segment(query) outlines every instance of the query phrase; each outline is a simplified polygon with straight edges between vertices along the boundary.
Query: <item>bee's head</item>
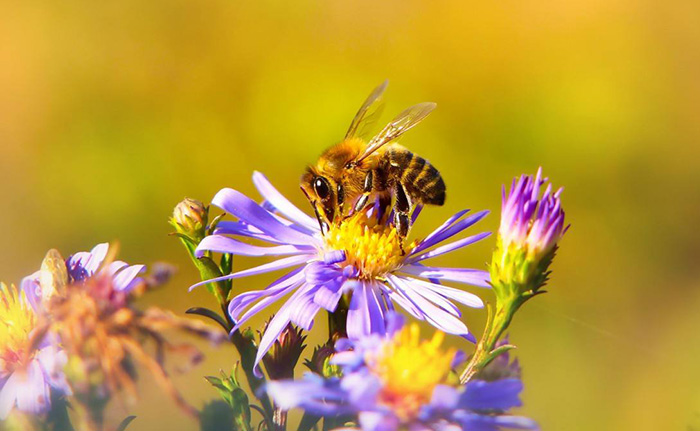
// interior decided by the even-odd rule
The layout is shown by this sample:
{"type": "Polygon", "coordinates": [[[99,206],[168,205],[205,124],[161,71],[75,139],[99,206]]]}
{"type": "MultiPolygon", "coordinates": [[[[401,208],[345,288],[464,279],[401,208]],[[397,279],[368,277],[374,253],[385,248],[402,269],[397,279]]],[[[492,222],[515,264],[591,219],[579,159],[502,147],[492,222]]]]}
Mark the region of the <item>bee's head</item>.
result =
{"type": "Polygon", "coordinates": [[[344,188],[341,182],[330,176],[325,175],[310,167],[301,179],[301,188],[314,209],[323,233],[327,232],[330,226],[340,221],[343,211],[343,207],[345,195],[344,188]]]}

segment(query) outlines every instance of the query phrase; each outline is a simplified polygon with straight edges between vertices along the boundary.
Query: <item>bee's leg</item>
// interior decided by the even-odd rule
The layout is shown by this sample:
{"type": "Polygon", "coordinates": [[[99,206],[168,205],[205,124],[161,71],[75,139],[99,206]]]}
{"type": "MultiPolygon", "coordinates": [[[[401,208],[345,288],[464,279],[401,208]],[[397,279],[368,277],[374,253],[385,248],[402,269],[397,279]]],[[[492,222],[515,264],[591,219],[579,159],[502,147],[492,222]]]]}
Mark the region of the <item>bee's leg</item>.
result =
{"type": "Polygon", "coordinates": [[[364,210],[367,204],[370,195],[373,189],[373,176],[374,178],[373,170],[369,170],[365,178],[363,188],[363,192],[362,194],[355,203],[353,212],[355,213],[364,210]]]}
{"type": "Polygon", "coordinates": [[[394,224],[401,241],[402,253],[405,254],[403,250],[403,240],[407,237],[410,227],[410,219],[409,215],[411,206],[410,201],[402,184],[397,182],[394,188],[395,201],[394,204],[394,224]]]}

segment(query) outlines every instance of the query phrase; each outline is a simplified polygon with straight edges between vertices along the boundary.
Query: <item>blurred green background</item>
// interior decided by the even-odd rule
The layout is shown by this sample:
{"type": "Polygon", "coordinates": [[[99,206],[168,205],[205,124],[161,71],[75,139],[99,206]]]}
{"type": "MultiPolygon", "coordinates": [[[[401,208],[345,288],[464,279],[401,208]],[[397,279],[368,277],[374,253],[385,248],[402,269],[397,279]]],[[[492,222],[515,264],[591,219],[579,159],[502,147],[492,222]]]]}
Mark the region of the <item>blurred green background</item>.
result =
{"type": "MultiPolygon", "coordinates": [[[[302,171],[327,146],[340,139],[360,104],[372,88],[388,77],[386,120],[408,105],[424,101],[438,102],[437,112],[406,136],[403,143],[438,166],[449,188],[446,206],[424,211],[414,235],[419,236],[461,207],[494,211],[478,228],[497,229],[501,184],[542,165],[553,182],[566,188],[563,199],[571,226],[556,261],[549,293],[528,304],[517,318],[511,336],[523,365],[526,388],[522,413],[537,419],[545,430],[639,430],[684,429],[700,424],[700,277],[700,146],[700,28],[697,24],[700,3],[687,1],[611,0],[520,2],[431,1],[279,2],[204,1],[69,1],[5,2],[0,25],[0,220],[3,234],[0,278],[11,283],[36,270],[47,248],[56,247],[66,255],[104,241],[120,240],[122,258],[132,263],[173,262],[180,270],[172,284],[142,300],[181,312],[191,305],[214,305],[204,289],[188,294],[186,288],[198,278],[166,223],[173,206],[186,195],[207,201],[224,185],[252,194],[252,170],[261,170],[302,208],[307,207],[296,183],[302,171]]],[[[131,413],[140,416],[130,429],[192,430],[196,426],[143,375],[143,399],[134,407],[111,406],[112,421],[131,413]]],[[[235,356],[229,347],[213,350],[202,344],[209,358],[191,373],[175,380],[195,406],[216,395],[200,376],[230,368],[235,356]]],[[[440,263],[484,268],[494,243],[492,239],[443,259],[440,263]]],[[[467,321],[478,334],[484,319],[483,311],[468,312],[467,321]]],[[[262,288],[269,277],[236,283],[236,289],[262,288]]],[[[320,318],[311,340],[320,341],[326,323],[320,318]]],[[[235,265],[245,268],[253,262],[240,259],[235,265]]]]}

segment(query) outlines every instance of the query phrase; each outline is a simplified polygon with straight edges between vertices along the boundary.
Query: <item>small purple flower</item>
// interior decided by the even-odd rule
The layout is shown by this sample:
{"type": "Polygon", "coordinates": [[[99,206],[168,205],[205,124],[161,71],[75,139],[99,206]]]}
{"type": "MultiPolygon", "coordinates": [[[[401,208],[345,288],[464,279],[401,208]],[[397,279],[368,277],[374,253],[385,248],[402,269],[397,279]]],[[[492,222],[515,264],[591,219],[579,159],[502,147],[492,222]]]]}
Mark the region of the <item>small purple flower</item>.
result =
{"type": "MultiPolygon", "coordinates": [[[[425,266],[427,260],[453,251],[485,238],[490,233],[482,233],[442,244],[483,218],[485,211],[466,217],[468,210],[458,212],[425,238],[408,245],[402,245],[394,227],[383,221],[379,207],[352,215],[323,235],[317,222],[295,206],[273,187],[263,174],[255,172],[252,179],[265,201],[260,205],[236,190],[226,188],[217,193],[211,203],[237,218],[237,220],[219,222],[215,232],[201,241],[197,249],[198,256],[209,251],[248,256],[271,256],[279,259],[255,267],[196,284],[191,288],[217,280],[233,279],[285,269],[292,269],[263,290],[240,293],[229,303],[229,313],[238,328],[254,315],[287,295],[291,295],[270,322],[258,349],[257,364],[281,332],[291,322],[308,331],[321,308],[334,313],[343,295],[351,296],[346,325],[348,337],[357,338],[373,332],[385,333],[385,316],[397,304],[415,318],[426,321],[444,332],[463,336],[473,341],[473,337],[460,319],[461,313],[453,301],[472,307],[483,307],[483,301],[474,294],[440,284],[442,280],[488,287],[488,272],[474,269],[425,266]],[[265,246],[242,242],[242,237],[270,244],[265,246]]],[[[419,215],[416,209],[414,219],[419,215]]]]}
{"type": "Polygon", "coordinates": [[[46,299],[51,295],[54,283],[46,283],[47,279],[53,281],[58,277],[66,277],[58,284],[82,283],[88,278],[104,271],[112,277],[114,287],[116,291],[127,293],[144,280],[137,276],[145,270],[145,265],[129,265],[121,261],[114,261],[103,267],[109,248],[109,243],[102,243],[97,245],[89,252],[79,252],[72,255],[63,263],[59,253],[54,250],[50,251],[40,270],[24,278],[21,283],[21,287],[27,296],[27,298],[34,308],[40,307],[41,301],[46,299]],[[49,261],[49,256],[54,256],[52,265],[48,267],[45,262],[49,261]]]}
{"type": "Polygon", "coordinates": [[[528,175],[522,175],[518,181],[514,179],[510,191],[506,196],[505,186],[503,187],[502,212],[499,233],[504,249],[512,246],[527,249],[529,255],[540,256],[546,254],[553,249],[566,231],[564,211],[561,206],[560,196],[564,188],[560,188],[554,193],[551,184],[547,184],[544,194],[540,197],[540,189],[549,179],[542,177],[542,168],[539,168],[535,177],[528,175]]]}
{"type": "Polygon", "coordinates": [[[438,347],[444,334],[439,333],[430,341],[419,341],[417,324],[402,328],[402,318],[391,312],[387,321],[391,329],[385,336],[371,334],[356,340],[340,340],[337,345],[339,352],[330,360],[342,367],[342,377],[324,379],[317,375],[307,374],[301,380],[269,381],[266,386],[268,393],[282,409],[301,408],[312,414],[329,417],[352,416],[357,418],[356,428],[342,428],[366,431],[394,431],[406,429],[413,431],[443,430],[460,431],[494,431],[505,428],[518,429],[537,429],[536,423],[527,418],[505,414],[509,409],[521,406],[519,395],[523,388],[520,379],[510,378],[493,381],[473,380],[463,386],[451,386],[448,377],[457,356],[453,350],[443,350],[438,347]],[[432,366],[427,366],[420,361],[429,361],[432,366]]]}
{"type": "Polygon", "coordinates": [[[541,167],[535,176],[522,175],[518,181],[514,179],[509,194],[503,187],[503,198],[501,219],[496,248],[493,255],[491,267],[491,279],[495,295],[502,301],[516,300],[520,303],[538,293],[540,288],[546,283],[549,273],[548,269],[556,252],[558,243],[569,227],[565,223],[565,215],[560,198],[563,188],[553,192],[552,184],[547,184],[544,193],[540,197],[540,189],[548,180],[542,177],[541,167]]]}

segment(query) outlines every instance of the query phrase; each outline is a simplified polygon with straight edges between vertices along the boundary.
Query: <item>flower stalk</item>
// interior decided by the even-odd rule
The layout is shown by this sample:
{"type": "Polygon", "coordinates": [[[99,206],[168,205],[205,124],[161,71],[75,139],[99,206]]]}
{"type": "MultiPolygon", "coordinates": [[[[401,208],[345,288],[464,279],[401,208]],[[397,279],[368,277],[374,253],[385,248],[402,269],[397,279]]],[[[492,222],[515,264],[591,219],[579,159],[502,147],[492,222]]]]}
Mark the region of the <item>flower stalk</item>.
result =
{"type": "MultiPolygon", "coordinates": [[[[175,207],[170,223],[177,230],[173,235],[178,237],[187,251],[190,258],[199,272],[201,280],[208,280],[218,278],[231,272],[232,258],[231,254],[223,254],[218,265],[214,260],[211,252],[206,252],[200,257],[195,255],[196,248],[203,238],[213,233],[222,215],[214,218],[208,225],[209,215],[209,207],[194,199],[186,198],[175,207]]],[[[232,286],[232,280],[220,280],[207,284],[208,290],[213,294],[220,306],[222,319],[218,314],[210,310],[199,308],[187,310],[192,314],[199,314],[214,320],[229,333],[229,339],[236,349],[241,359],[241,365],[251,390],[258,398],[262,405],[264,410],[270,418],[273,414],[273,407],[268,397],[264,395],[258,396],[265,381],[264,377],[258,377],[253,372],[257,349],[252,330],[233,330],[235,323],[231,318],[228,312],[229,301],[228,296],[232,286]]]]}
{"type": "Polygon", "coordinates": [[[500,354],[515,347],[509,344],[496,346],[509,326],[515,314],[524,303],[535,296],[546,292],[542,289],[547,282],[550,274],[549,268],[556,254],[558,242],[567,230],[560,200],[562,189],[552,192],[552,186],[548,183],[542,197],[539,189],[548,182],[539,169],[535,177],[524,175],[513,181],[509,195],[503,189],[502,213],[496,248],[493,254],[490,269],[491,284],[496,300],[495,310],[489,306],[487,323],[482,337],[468,365],[461,376],[461,382],[466,383],[500,354]]]}

